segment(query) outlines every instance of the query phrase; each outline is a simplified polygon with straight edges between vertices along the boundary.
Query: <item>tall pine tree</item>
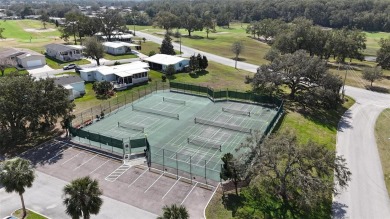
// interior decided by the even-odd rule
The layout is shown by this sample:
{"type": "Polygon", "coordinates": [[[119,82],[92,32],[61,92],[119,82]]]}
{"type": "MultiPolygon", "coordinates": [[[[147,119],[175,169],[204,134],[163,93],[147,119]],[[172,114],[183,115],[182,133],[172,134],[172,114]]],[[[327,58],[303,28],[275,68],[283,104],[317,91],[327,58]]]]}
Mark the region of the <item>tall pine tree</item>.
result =
{"type": "Polygon", "coordinates": [[[176,54],[173,47],[171,40],[171,39],[168,33],[166,33],[163,42],[162,40],[162,44],[160,48],[160,52],[161,54],[174,55],[176,54]]]}

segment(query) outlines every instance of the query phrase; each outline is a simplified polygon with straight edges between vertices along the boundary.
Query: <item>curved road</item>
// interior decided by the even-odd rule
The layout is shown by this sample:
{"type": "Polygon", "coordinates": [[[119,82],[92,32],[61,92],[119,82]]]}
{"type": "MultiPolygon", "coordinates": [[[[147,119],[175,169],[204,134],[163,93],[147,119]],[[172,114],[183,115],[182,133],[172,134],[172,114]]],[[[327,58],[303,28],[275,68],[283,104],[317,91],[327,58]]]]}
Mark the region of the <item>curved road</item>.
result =
{"type": "Polygon", "coordinates": [[[382,94],[353,87],[346,86],[346,94],[354,98],[356,102],[344,115],[339,123],[336,148],[337,154],[342,155],[346,158],[347,165],[352,173],[352,178],[348,188],[338,196],[334,198],[333,207],[333,218],[374,219],[390,218],[390,201],[384,180],[384,176],[376,143],[375,135],[374,131],[375,123],[380,113],[385,109],[390,107],[390,95],[382,94]]]}

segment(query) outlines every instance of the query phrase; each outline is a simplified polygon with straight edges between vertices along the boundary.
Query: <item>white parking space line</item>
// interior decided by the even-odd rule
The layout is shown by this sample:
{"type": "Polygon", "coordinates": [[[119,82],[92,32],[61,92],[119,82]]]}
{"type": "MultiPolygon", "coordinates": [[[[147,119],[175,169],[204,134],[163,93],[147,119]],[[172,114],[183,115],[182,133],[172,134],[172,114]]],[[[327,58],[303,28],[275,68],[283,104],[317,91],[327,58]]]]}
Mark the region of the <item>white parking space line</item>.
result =
{"type": "Polygon", "coordinates": [[[108,162],[110,161],[108,160],[102,164],[95,169],[91,172],[88,174],[92,174],[93,173],[104,165],[108,162]]]}
{"type": "Polygon", "coordinates": [[[181,203],[181,205],[182,205],[191,193],[194,189],[196,187],[197,183],[196,183],[187,195],[181,203]]]}
{"type": "Polygon", "coordinates": [[[164,175],[162,173],[153,183],[149,188],[144,191],[145,194],[158,180],[164,175]]]}
{"type": "Polygon", "coordinates": [[[176,181],[171,187],[165,194],[162,198],[163,200],[164,198],[173,188],[179,181],[181,178],[180,176],[176,181]]]}
{"type": "Polygon", "coordinates": [[[75,155],[61,164],[62,165],[63,165],[70,161],[82,153],[84,152],[79,152],[79,153],[75,155]]]}
{"type": "Polygon", "coordinates": [[[142,175],[148,171],[148,169],[146,169],[143,173],[138,176],[128,187],[132,186],[142,175]]]}
{"type": "Polygon", "coordinates": [[[83,163],[79,166],[75,168],[74,167],[74,171],[81,167],[90,161],[98,155],[96,155],[92,157],[83,163]]]}
{"type": "Polygon", "coordinates": [[[53,159],[61,154],[63,154],[61,153],[68,149],[70,148],[66,148],[60,151],[52,157],[49,159],[48,160],[49,162],[53,159]]]}

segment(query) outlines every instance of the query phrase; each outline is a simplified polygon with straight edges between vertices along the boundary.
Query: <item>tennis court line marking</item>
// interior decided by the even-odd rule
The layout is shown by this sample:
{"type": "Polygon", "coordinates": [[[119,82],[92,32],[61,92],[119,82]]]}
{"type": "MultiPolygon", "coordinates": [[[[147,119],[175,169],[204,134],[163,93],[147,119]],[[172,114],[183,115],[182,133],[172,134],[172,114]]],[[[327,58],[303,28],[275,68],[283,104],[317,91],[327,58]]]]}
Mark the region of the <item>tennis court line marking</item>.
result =
{"type": "Polygon", "coordinates": [[[82,164],[75,168],[74,167],[74,172],[76,170],[87,163],[93,159],[97,156],[97,154],[95,155],[86,161],[82,163],[82,164]]]}
{"type": "Polygon", "coordinates": [[[146,169],[143,173],[138,176],[128,187],[128,188],[134,184],[142,175],[148,171],[148,169],[146,169]]]}
{"type": "Polygon", "coordinates": [[[72,157],[61,164],[62,165],[63,165],[70,161],[82,153],[84,153],[82,151],[72,157]]]}
{"type": "Polygon", "coordinates": [[[179,181],[181,178],[180,176],[176,181],[171,187],[165,194],[162,198],[163,200],[165,197],[173,188],[179,181]]]}
{"type": "Polygon", "coordinates": [[[181,203],[181,205],[182,205],[191,193],[194,189],[198,183],[195,183],[195,185],[193,187],[184,199],[181,203]]]}
{"type": "Polygon", "coordinates": [[[145,193],[159,180],[164,174],[163,172],[153,183],[151,186],[148,186],[150,187],[143,192],[145,193]]]}
{"type": "Polygon", "coordinates": [[[108,162],[110,161],[108,160],[106,161],[95,169],[91,172],[88,174],[91,174],[97,170],[101,167],[108,162]]]}

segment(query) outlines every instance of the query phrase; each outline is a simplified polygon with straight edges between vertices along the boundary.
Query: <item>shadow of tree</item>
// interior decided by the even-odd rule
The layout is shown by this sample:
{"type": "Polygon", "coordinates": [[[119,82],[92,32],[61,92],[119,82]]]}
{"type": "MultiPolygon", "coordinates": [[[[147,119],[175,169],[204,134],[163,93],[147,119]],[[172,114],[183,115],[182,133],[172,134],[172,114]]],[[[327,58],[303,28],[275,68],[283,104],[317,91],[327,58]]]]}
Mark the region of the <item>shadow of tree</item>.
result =
{"type": "Polygon", "coordinates": [[[337,219],[343,219],[345,218],[346,210],[348,207],[347,205],[337,202],[333,202],[332,205],[332,218],[337,219]]]}
{"type": "Polygon", "coordinates": [[[226,209],[230,211],[232,211],[232,216],[234,217],[238,209],[244,206],[244,197],[231,193],[227,193],[229,194],[225,194],[222,198],[222,202],[226,209]]]}
{"type": "Polygon", "coordinates": [[[189,73],[190,77],[193,78],[199,78],[201,76],[207,75],[209,72],[206,70],[202,70],[198,71],[189,73]]]}
{"type": "Polygon", "coordinates": [[[382,93],[389,93],[389,89],[384,87],[376,86],[372,86],[366,85],[365,88],[372,91],[382,93]]]}
{"type": "MultiPolygon", "coordinates": [[[[244,58],[239,57],[237,60],[238,61],[243,61],[243,62],[247,60],[244,58]]],[[[237,59],[234,57],[230,59],[235,60],[237,59]]]]}

